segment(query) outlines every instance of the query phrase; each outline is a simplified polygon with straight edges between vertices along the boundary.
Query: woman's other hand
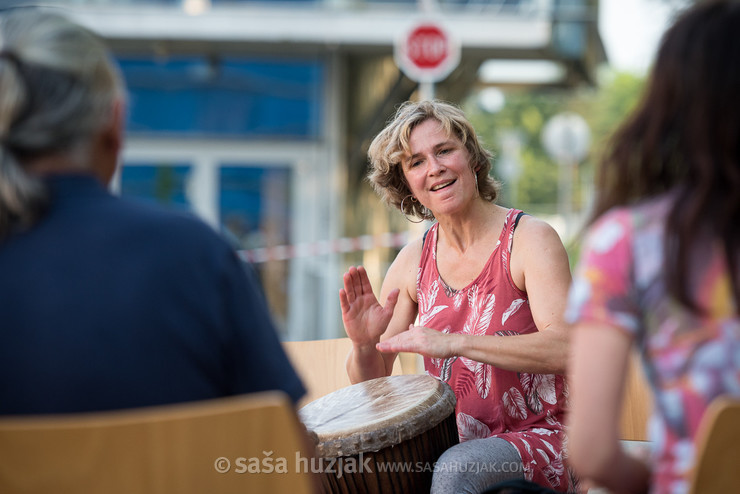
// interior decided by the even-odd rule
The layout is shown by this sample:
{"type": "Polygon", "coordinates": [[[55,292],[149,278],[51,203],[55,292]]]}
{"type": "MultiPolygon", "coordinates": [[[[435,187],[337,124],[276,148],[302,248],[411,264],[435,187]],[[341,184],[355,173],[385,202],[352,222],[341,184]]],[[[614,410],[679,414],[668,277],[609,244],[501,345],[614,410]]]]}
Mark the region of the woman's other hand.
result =
{"type": "Polygon", "coordinates": [[[382,352],[410,352],[417,353],[430,358],[447,358],[457,355],[455,345],[458,335],[445,334],[429,328],[411,325],[408,330],[398,334],[393,337],[378,343],[375,347],[382,352]]]}

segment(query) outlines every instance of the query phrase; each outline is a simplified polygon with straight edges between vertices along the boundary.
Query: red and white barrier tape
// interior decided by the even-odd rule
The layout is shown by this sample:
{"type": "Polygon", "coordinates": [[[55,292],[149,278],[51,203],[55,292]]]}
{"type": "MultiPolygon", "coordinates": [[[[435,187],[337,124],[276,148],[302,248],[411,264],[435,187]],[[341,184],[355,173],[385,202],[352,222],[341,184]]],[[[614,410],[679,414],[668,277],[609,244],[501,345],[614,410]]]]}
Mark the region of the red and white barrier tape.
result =
{"type": "Polygon", "coordinates": [[[311,257],[337,253],[344,253],[368,250],[379,247],[403,247],[409,240],[409,233],[404,231],[399,233],[386,233],[374,236],[368,235],[351,238],[345,238],[292,245],[285,245],[237,251],[241,259],[252,263],[259,263],[297,258],[311,257]]]}

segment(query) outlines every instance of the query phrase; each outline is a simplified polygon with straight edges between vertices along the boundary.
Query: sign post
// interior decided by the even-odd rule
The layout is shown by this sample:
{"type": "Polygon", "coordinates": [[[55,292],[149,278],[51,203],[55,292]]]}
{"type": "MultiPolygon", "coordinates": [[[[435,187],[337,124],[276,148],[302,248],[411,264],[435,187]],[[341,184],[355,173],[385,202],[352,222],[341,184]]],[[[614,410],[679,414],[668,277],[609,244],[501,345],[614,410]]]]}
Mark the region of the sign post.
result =
{"type": "Polygon", "coordinates": [[[461,50],[459,44],[440,23],[430,20],[426,20],[413,25],[398,37],[394,46],[394,57],[397,65],[408,77],[420,83],[420,99],[427,100],[434,98],[434,83],[443,80],[456,68],[459,63],[461,50]]]}
{"type": "Polygon", "coordinates": [[[578,114],[571,112],[562,112],[550,118],[543,128],[542,137],[542,143],[548,153],[559,164],[559,180],[558,189],[559,203],[558,208],[565,221],[565,236],[568,240],[571,232],[574,174],[578,164],[587,155],[590,145],[590,129],[584,119],[578,114]]]}

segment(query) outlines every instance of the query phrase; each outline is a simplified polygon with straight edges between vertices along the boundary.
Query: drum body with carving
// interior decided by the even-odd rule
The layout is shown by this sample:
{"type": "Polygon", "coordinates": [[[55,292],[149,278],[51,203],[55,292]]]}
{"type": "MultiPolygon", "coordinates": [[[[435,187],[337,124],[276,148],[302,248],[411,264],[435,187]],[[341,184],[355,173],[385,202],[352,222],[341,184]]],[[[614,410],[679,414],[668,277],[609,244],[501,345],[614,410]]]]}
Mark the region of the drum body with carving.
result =
{"type": "Polygon", "coordinates": [[[375,379],[344,388],[311,402],[299,411],[300,416],[309,431],[316,438],[318,457],[311,465],[312,471],[319,473],[324,491],[331,493],[402,493],[429,492],[435,463],[445,450],[459,442],[454,411],[456,399],[449,385],[427,375],[400,375],[375,379]]]}

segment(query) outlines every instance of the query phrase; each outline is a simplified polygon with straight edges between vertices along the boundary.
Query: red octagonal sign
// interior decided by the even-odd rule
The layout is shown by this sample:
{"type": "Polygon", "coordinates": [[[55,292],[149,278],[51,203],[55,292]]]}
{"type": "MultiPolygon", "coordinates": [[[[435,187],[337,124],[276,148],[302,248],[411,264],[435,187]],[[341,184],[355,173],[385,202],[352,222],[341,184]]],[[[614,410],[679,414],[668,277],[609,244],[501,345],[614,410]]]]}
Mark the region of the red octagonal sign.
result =
{"type": "Polygon", "coordinates": [[[395,42],[395,59],[400,69],[410,78],[420,82],[436,82],[445,78],[458,65],[460,57],[460,46],[441,25],[430,21],[426,21],[415,25],[407,31],[395,42]]]}

